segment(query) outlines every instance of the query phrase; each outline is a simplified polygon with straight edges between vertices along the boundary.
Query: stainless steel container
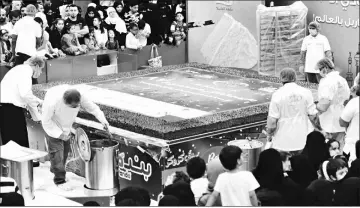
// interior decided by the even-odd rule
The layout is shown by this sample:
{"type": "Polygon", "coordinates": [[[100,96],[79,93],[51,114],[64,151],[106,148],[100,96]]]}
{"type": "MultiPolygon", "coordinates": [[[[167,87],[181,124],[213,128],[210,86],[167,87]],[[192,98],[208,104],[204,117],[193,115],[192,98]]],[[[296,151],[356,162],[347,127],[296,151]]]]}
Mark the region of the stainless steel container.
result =
{"type": "Polygon", "coordinates": [[[262,142],[255,140],[250,140],[243,139],[245,140],[235,140],[228,142],[228,146],[229,145],[237,146],[241,148],[243,152],[242,154],[243,164],[241,167],[242,170],[252,171],[257,165],[258,159],[264,145],[262,142]]]}
{"type": "Polygon", "coordinates": [[[85,162],[85,169],[86,187],[90,189],[96,190],[100,190],[113,189],[118,187],[119,185],[116,168],[116,153],[119,147],[119,143],[115,141],[107,140],[94,140],[90,141],[91,155],[90,161],[85,162]]]}
{"type": "Polygon", "coordinates": [[[33,162],[32,160],[23,162],[17,162],[6,160],[0,159],[1,168],[1,175],[4,177],[8,177],[13,178],[16,182],[18,186],[22,196],[23,196],[25,200],[33,200],[34,198],[34,194],[33,173],[33,162]]]}

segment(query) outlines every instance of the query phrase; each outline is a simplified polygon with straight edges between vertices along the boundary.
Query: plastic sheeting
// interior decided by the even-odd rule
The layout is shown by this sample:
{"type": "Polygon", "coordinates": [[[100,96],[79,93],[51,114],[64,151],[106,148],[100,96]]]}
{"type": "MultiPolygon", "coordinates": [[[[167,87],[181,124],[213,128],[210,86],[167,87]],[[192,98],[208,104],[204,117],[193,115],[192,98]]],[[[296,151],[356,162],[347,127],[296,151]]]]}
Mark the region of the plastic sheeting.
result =
{"type": "Polygon", "coordinates": [[[303,40],[306,35],[306,20],[308,9],[301,1],[298,1],[289,6],[270,7],[266,7],[263,5],[259,5],[256,12],[257,24],[259,35],[259,61],[258,63],[259,73],[263,75],[279,77],[280,71],[284,68],[289,67],[296,70],[298,79],[304,79],[304,74],[299,71],[301,46],[303,40]]]}

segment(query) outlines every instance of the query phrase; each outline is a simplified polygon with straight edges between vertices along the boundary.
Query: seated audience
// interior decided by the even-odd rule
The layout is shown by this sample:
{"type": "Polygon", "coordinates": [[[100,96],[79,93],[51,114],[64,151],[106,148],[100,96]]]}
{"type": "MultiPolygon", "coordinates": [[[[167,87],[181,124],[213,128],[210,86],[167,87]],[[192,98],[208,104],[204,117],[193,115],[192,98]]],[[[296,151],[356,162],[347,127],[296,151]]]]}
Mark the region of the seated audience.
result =
{"type": "Polygon", "coordinates": [[[318,171],[320,164],[329,158],[329,153],[328,149],[326,145],[325,138],[323,134],[317,131],[314,131],[307,135],[307,138],[305,146],[301,154],[307,156],[309,161],[314,169],[318,171]]]}
{"type": "MultiPolygon", "coordinates": [[[[258,164],[253,173],[260,186],[256,191],[260,191],[261,189],[265,189],[278,192],[284,200],[284,206],[297,206],[302,205],[303,195],[303,189],[286,175],[285,175],[280,153],[274,149],[267,149],[260,153],[258,164]]],[[[263,199],[258,199],[261,201],[263,199]]]]}
{"type": "Polygon", "coordinates": [[[70,23],[68,24],[67,24],[65,29],[66,33],[63,36],[61,40],[62,50],[65,54],[70,55],[78,55],[85,54],[86,52],[86,46],[84,45],[80,45],[77,35],[75,25],[74,25],[70,23]]]}
{"type": "Polygon", "coordinates": [[[65,32],[64,28],[65,20],[61,19],[62,18],[57,18],[54,22],[54,23],[49,32],[49,40],[54,49],[55,48],[56,48],[60,50],[62,47],[61,42],[62,36],[63,36],[65,32]]]}
{"type": "Polygon", "coordinates": [[[119,191],[115,196],[115,202],[116,206],[150,206],[150,198],[149,193],[141,188],[135,187],[126,187],[119,191]]]}
{"type": "Polygon", "coordinates": [[[124,6],[122,2],[120,1],[116,1],[113,6],[114,9],[115,7],[116,12],[121,19],[124,19],[124,6]]]}
{"type": "Polygon", "coordinates": [[[317,178],[317,174],[316,169],[314,169],[307,156],[303,155],[295,155],[290,158],[291,167],[291,171],[287,172],[290,178],[296,183],[300,185],[304,189],[308,187],[312,181],[316,180],[317,178]]]}
{"type": "Polygon", "coordinates": [[[35,17],[40,17],[42,19],[43,23],[43,27],[46,28],[48,27],[48,24],[46,16],[44,12],[44,6],[41,4],[36,4],[37,14],[36,12],[35,17]]]}
{"type": "Polygon", "coordinates": [[[129,30],[131,31],[127,34],[126,39],[126,48],[136,50],[141,50],[143,48],[140,43],[139,39],[136,38],[137,35],[139,30],[138,26],[134,23],[131,23],[129,26],[129,30]]]}
{"type": "Polygon", "coordinates": [[[194,194],[195,198],[195,203],[198,204],[198,202],[201,196],[205,193],[206,193],[209,183],[208,178],[204,177],[206,172],[206,164],[204,160],[202,158],[198,157],[193,157],[195,158],[192,158],[188,161],[186,166],[186,170],[188,174],[191,179],[190,186],[191,184],[191,189],[194,194]]]}
{"type": "Polygon", "coordinates": [[[251,172],[245,171],[240,170],[240,166],[243,164],[242,157],[242,151],[239,147],[235,146],[225,146],[221,151],[219,157],[222,164],[225,169],[227,169],[227,172],[221,173],[218,178],[215,185],[214,190],[208,200],[205,206],[213,206],[215,203],[218,197],[221,197],[221,201],[223,206],[258,206],[258,200],[255,191],[259,186],[259,184],[251,172]]]}
{"type": "Polygon", "coordinates": [[[74,32],[72,33],[76,33],[79,43],[83,45],[84,43],[84,35],[88,34],[89,31],[85,19],[81,17],[81,14],[79,10],[79,7],[75,5],[70,5],[70,14],[69,18],[65,20],[65,25],[71,24],[74,25],[74,32]]]}
{"type": "Polygon", "coordinates": [[[341,159],[337,158],[338,159],[330,159],[322,163],[319,169],[320,174],[320,178],[312,182],[307,189],[306,196],[306,204],[310,206],[360,206],[360,178],[354,177],[346,178],[348,171],[347,163],[341,159]]]}

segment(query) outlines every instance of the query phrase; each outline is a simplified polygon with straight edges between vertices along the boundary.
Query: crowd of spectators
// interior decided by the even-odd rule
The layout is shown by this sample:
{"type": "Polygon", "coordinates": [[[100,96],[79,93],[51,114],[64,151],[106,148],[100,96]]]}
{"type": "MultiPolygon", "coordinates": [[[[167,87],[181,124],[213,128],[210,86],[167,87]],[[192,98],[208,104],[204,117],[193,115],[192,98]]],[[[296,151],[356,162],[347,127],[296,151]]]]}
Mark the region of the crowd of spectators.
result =
{"type": "Polygon", "coordinates": [[[32,6],[24,5],[30,1],[8,0],[3,0],[0,13],[1,63],[7,63],[11,66],[20,64],[29,57],[36,55],[49,59],[71,55],[78,55],[102,49],[117,50],[125,50],[125,48],[136,50],[140,50],[147,45],[164,43],[177,46],[186,39],[187,33],[187,26],[185,18],[185,1],[179,0],[177,4],[169,4],[168,1],[157,1],[157,3],[152,3],[137,0],[131,1],[114,0],[107,4],[94,1],[88,5],[86,11],[82,11],[81,7],[68,0],[62,0],[55,4],[48,0],[38,1],[32,6]],[[25,38],[23,34],[26,31],[30,32],[25,38]],[[39,26],[33,27],[35,21],[39,26]],[[23,27],[20,25],[26,25],[29,27],[23,27]],[[23,48],[31,48],[27,51],[23,48]],[[20,60],[16,62],[18,55],[20,60]]]}

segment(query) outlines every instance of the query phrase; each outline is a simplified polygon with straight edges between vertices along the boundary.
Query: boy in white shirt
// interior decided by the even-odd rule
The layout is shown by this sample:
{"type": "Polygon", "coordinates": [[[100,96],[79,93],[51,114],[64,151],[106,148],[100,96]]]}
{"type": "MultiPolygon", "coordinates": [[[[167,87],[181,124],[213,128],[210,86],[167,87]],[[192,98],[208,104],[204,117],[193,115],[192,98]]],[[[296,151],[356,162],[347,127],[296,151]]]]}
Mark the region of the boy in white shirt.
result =
{"type": "Polygon", "coordinates": [[[203,194],[207,192],[207,190],[209,182],[207,178],[203,176],[205,176],[206,169],[206,165],[205,160],[199,157],[195,157],[190,159],[187,163],[186,168],[187,173],[191,179],[190,186],[191,184],[191,189],[194,195],[195,199],[195,202],[197,205],[200,198],[203,194]]]}
{"type": "Polygon", "coordinates": [[[227,172],[220,174],[216,182],[213,193],[212,193],[207,202],[206,206],[212,206],[220,195],[223,206],[258,206],[259,202],[255,193],[255,189],[261,187],[251,172],[239,170],[242,163],[242,151],[239,147],[235,146],[227,146],[222,149],[220,153],[219,158],[224,168],[227,169],[227,172]]]}
{"type": "Polygon", "coordinates": [[[139,30],[138,26],[135,23],[131,23],[129,27],[130,32],[126,35],[126,48],[127,48],[135,50],[141,50],[142,48],[141,44],[140,43],[139,39],[136,38],[137,34],[139,30]]]}

